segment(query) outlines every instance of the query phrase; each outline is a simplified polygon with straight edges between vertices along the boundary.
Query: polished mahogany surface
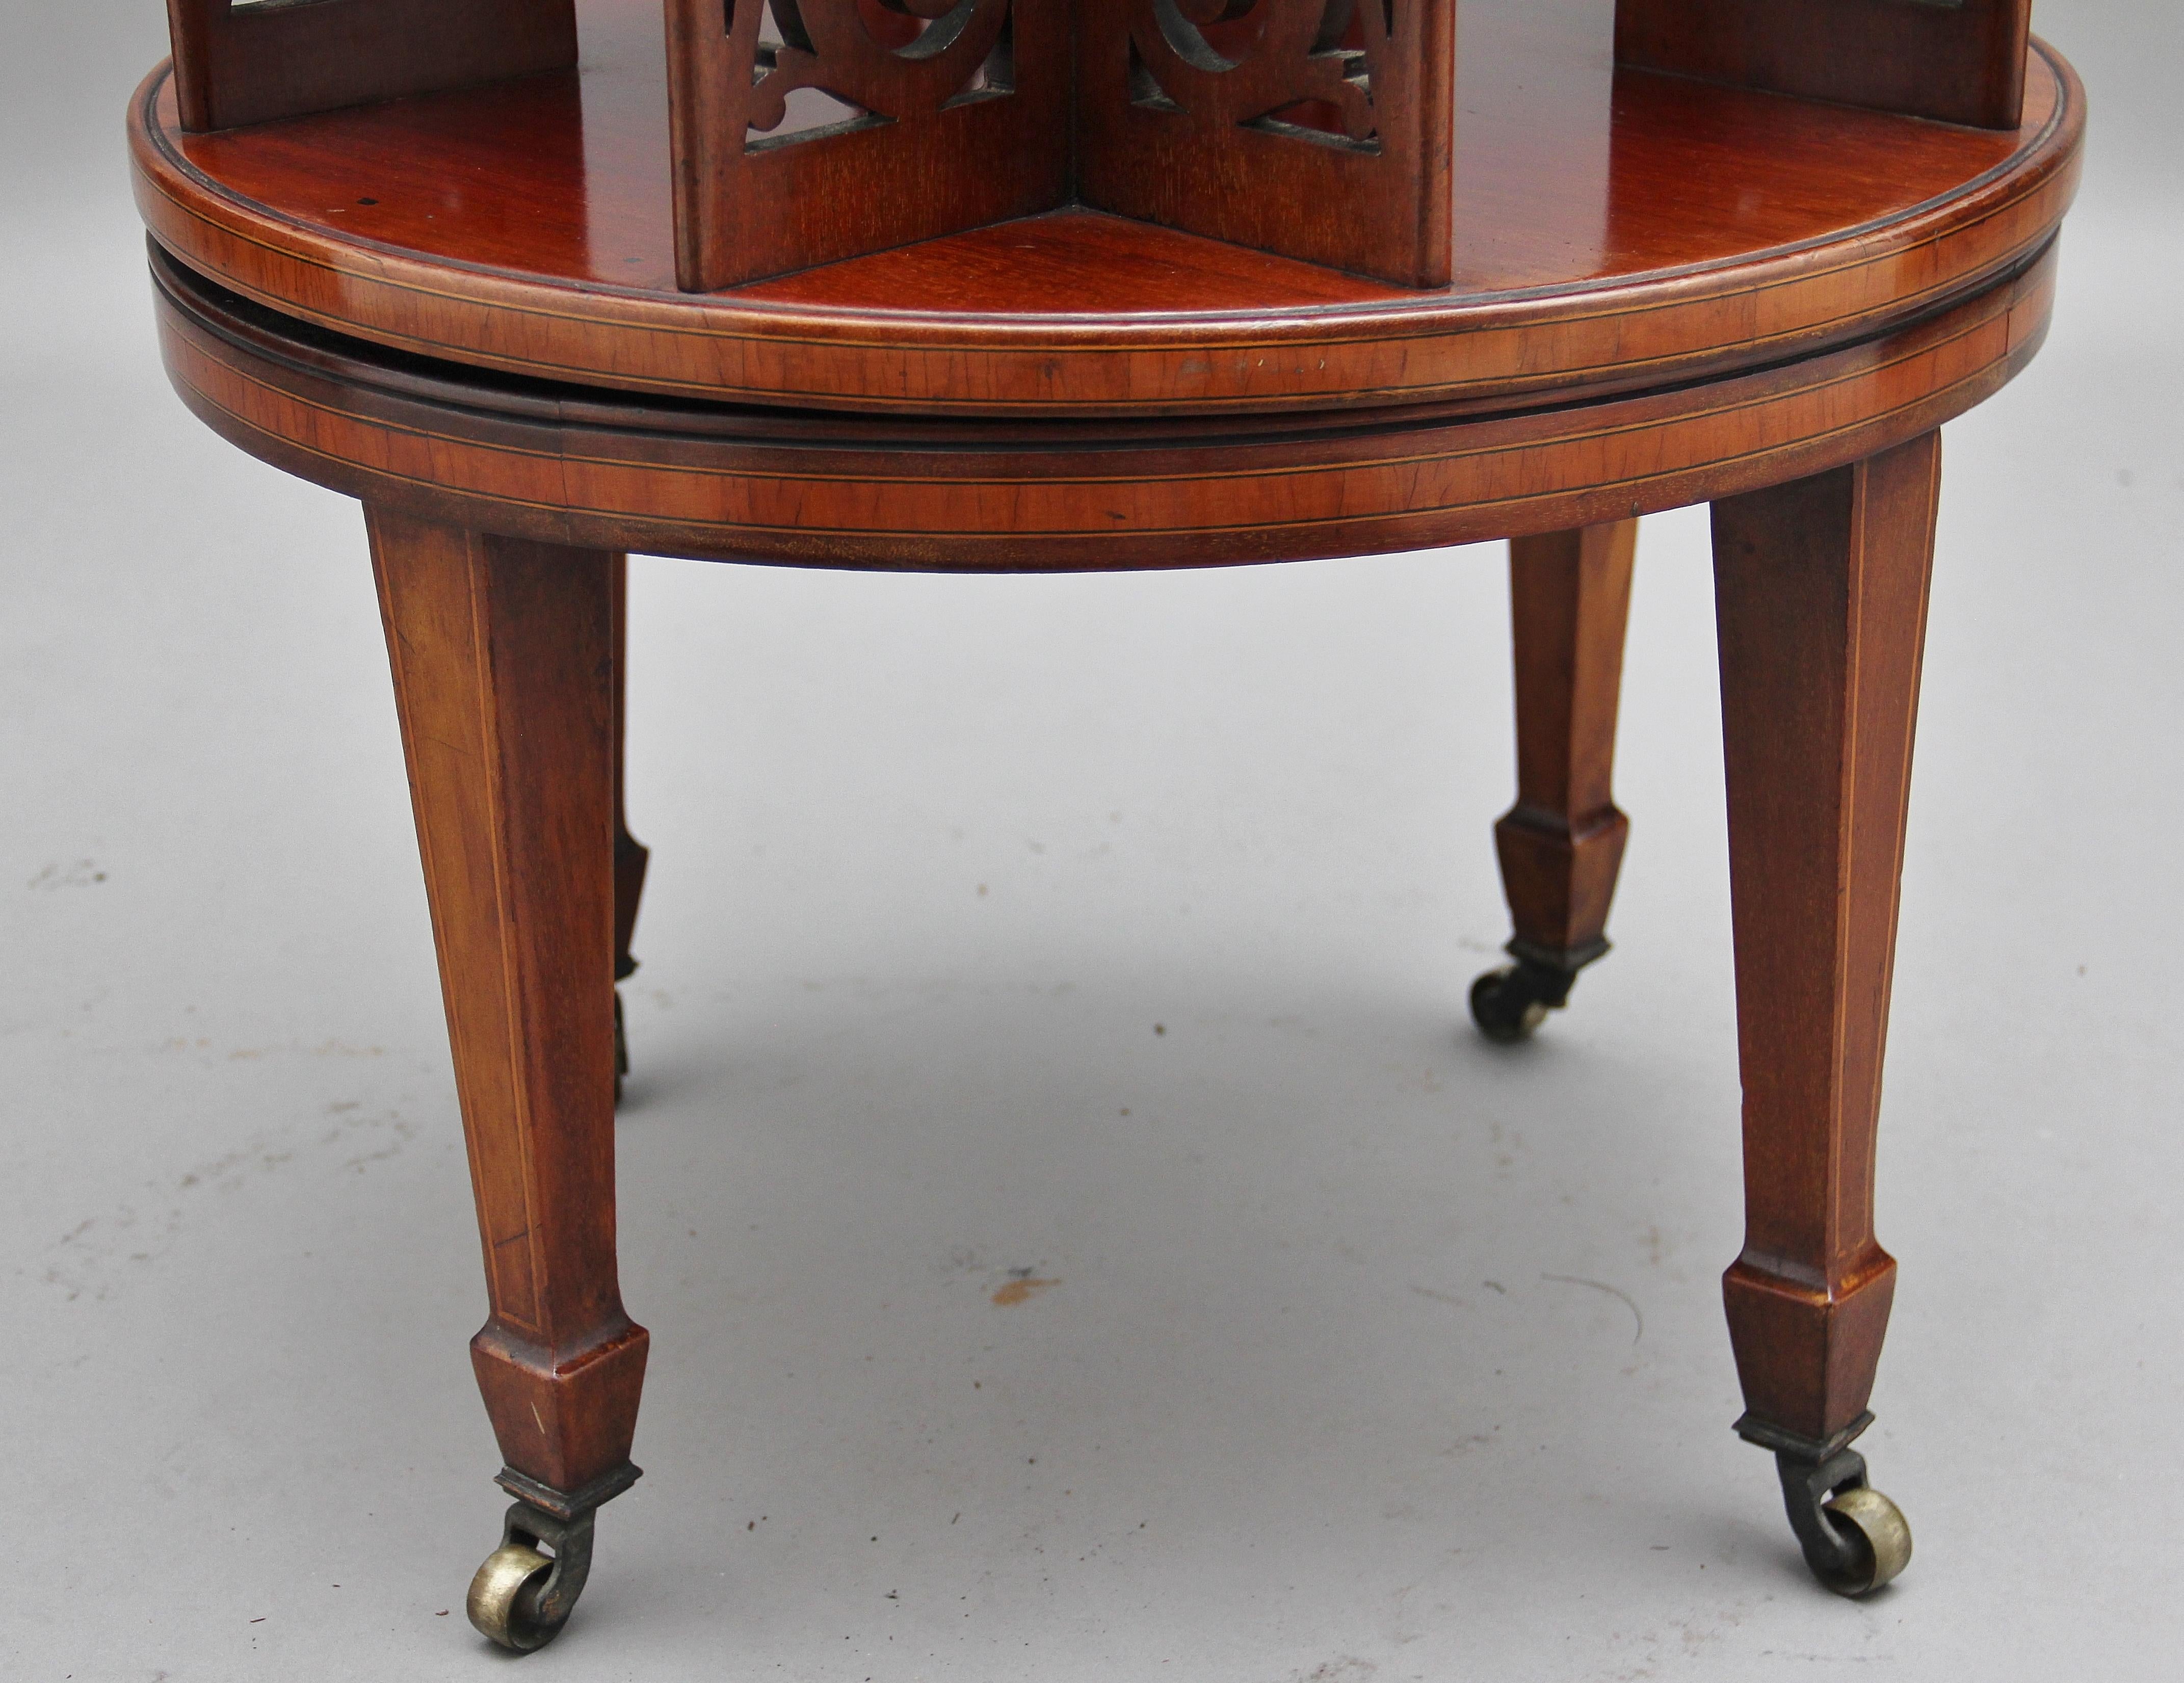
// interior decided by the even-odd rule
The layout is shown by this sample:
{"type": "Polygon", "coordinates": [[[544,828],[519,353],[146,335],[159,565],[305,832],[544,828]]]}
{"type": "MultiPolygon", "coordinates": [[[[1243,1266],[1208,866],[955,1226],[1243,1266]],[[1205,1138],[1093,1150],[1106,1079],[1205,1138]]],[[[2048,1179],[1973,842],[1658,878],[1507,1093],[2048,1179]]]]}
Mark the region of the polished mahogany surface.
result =
{"type": "Polygon", "coordinates": [[[181,120],[191,131],[224,130],[408,94],[419,94],[576,66],[580,51],[573,0],[314,0],[308,3],[236,5],[230,0],[168,0],[181,120]]]}
{"type": "Polygon", "coordinates": [[[585,0],[582,70],[208,136],[181,133],[164,75],[148,81],[132,128],[141,200],[155,237],[184,262],[244,296],[340,332],[421,354],[569,382],[746,401],[964,414],[1117,414],[1312,408],[1627,389],[1802,355],[1927,312],[2020,267],[2059,223],[2074,185],[2082,104],[2066,66],[2036,52],[2020,130],[1981,131],[1610,68],[1607,14],[1564,0],[1474,3],[1463,17],[1455,192],[1456,283],[1415,292],[1110,216],[1072,210],[1005,224],[710,295],[676,291],[662,36],[655,0],[585,0]]]}
{"type": "Polygon", "coordinates": [[[167,371],[186,403],[215,432],[278,467],[373,504],[462,527],[582,548],[866,569],[1038,571],[1186,566],[1390,552],[1571,528],[1720,498],[1854,461],[1936,427],[1997,391],[2037,350],[2053,306],[2053,246],[2014,276],[1905,327],[1786,364],[1615,398],[1485,413],[1422,405],[1396,413],[1033,421],[817,413],[559,386],[415,358],[315,331],[213,286],[160,254],[153,262],[167,371]]]}
{"type": "Polygon", "coordinates": [[[1617,59],[1623,64],[1988,128],[2011,129],[2020,121],[2031,0],[1617,0],[1617,59]]]}

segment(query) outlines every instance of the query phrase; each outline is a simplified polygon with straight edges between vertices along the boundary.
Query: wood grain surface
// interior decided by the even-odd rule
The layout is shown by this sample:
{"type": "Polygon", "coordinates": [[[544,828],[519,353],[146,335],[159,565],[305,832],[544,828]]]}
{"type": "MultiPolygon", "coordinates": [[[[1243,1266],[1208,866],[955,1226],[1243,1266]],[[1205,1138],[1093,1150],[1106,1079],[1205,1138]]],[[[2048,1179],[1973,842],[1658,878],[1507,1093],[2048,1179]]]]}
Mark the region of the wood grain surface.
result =
{"type": "Polygon", "coordinates": [[[1407,415],[1156,421],[939,422],[677,402],[483,376],[317,333],[215,288],[155,253],[162,339],[171,380],[194,412],[234,443],[287,471],[378,504],[440,521],[583,548],[866,568],[956,571],[1057,571],[1203,565],[1392,551],[1588,526],[1731,494],[1864,458],[1936,426],[1997,391],[2036,351],[2053,308],[2053,248],[1987,290],[1897,331],[1814,357],[1696,385],[1524,412],[1429,409],[1407,415]]]}
{"type": "Polygon", "coordinates": [[[575,66],[578,55],[577,23],[572,0],[327,0],[237,7],[230,0],[168,0],[180,121],[192,131],[224,129],[575,66]]]}
{"type": "Polygon", "coordinates": [[[1872,107],[1948,122],[2007,129],[2020,122],[2031,0],[1617,0],[1617,50],[1621,62],[1775,92],[1872,107]]]}
{"type": "Polygon", "coordinates": [[[1497,858],[1518,941],[1573,971],[1600,951],[1630,825],[1613,800],[1612,780],[1623,656],[1639,523],[1627,519],[1592,527],[1540,534],[1513,542],[1510,561],[1518,773],[1517,803],[1494,827],[1497,858]]]}
{"type": "Polygon", "coordinates": [[[1078,10],[1076,160],[1082,202],[1132,217],[1404,285],[1439,287],[1450,282],[1457,0],[1384,0],[1379,6],[1350,8],[1342,43],[1361,51],[1370,93],[1349,81],[1334,53],[1309,51],[1331,13],[1325,0],[1261,0],[1245,14],[1231,5],[1159,6],[1150,0],[1116,0],[1078,10]],[[1372,145],[1346,145],[1345,106],[1372,145]],[[1301,72],[1317,71],[1318,92],[1308,92],[1301,72]],[[1204,30],[1186,14],[1203,14],[1204,30]]]}
{"type": "Polygon", "coordinates": [[[623,1312],[616,1262],[612,962],[615,950],[612,556],[476,533],[372,509],[369,527],[421,850],[483,1249],[491,1317],[472,1342],[473,1363],[506,1464],[558,1491],[576,1491],[627,1463],[649,1340],[623,1312]]]}
{"type": "Polygon", "coordinates": [[[911,60],[875,40],[869,23],[896,17],[916,31],[916,18],[843,0],[809,0],[795,14],[813,81],[798,92],[838,96],[838,120],[802,133],[783,97],[766,88],[784,72],[755,59],[762,24],[757,3],[723,5],[722,0],[666,0],[677,285],[704,292],[1056,207],[1071,196],[1072,10],[1067,0],[979,0],[975,16],[944,52],[911,60]],[[961,98],[1008,25],[1011,90],[1003,97],[961,98]],[[848,120],[855,111],[884,113],[884,120],[848,120]]]}
{"type": "Polygon", "coordinates": [[[1234,414],[1451,401],[1567,401],[1774,363],[1868,337],[1990,285],[2050,239],[2075,187],[2083,97],[2059,59],[2036,54],[2020,128],[1985,132],[1644,73],[1608,74],[1605,43],[1550,33],[1520,5],[1467,8],[1453,193],[1454,281],[1419,293],[1138,222],[1080,209],[1017,220],[711,295],[677,291],[664,53],[656,0],[584,0],[584,69],[218,135],[182,134],[164,75],[148,81],[131,113],[138,201],[158,241],[198,273],[290,315],[400,350],[572,383],[749,403],[940,415],[1234,414]]]}
{"type": "Polygon", "coordinates": [[[1940,475],[1940,438],[1930,433],[1854,465],[1717,503],[1713,530],[1744,1123],[1747,1226],[1743,1251],[1724,1280],[1732,1341],[1751,1415],[1808,1439],[1827,1440],[1865,1409],[1892,1300],[1896,1266],[1874,1235],[1874,1168],[1914,730],[1940,475]]]}

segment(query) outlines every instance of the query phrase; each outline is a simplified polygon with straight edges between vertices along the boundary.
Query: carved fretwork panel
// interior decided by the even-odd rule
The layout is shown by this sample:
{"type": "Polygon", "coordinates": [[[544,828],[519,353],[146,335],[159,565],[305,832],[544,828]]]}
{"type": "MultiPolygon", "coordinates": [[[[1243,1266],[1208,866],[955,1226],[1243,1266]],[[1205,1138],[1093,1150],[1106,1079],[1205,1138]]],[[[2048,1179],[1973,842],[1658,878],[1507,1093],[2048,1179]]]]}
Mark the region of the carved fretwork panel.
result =
{"type": "Polygon", "coordinates": [[[1056,207],[1069,196],[1070,0],[667,0],[680,284],[703,292],[1056,207]]]}
{"type": "Polygon", "coordinates": [[[178,103],[183,127],[196,131],[224,129],[574,66],[578,54],[573,0],[168,0],[178,103]]]}
{"type": "Polygon", "coordinates": [[[1070,200],[1410,285],[1441,285],[1449,278],[1454,0],[667,0],[680,279],[686,289],[710,290],[1058,206],[1070,200]]]}
{"type": "Polygon", "coordinates": [[[1443,286],[1450,277],[1455,0],[1087,0],[1080,14],[1078,109],[1080,190],[1085,203],[1134,217],[1414,286],[1443,286]]]}

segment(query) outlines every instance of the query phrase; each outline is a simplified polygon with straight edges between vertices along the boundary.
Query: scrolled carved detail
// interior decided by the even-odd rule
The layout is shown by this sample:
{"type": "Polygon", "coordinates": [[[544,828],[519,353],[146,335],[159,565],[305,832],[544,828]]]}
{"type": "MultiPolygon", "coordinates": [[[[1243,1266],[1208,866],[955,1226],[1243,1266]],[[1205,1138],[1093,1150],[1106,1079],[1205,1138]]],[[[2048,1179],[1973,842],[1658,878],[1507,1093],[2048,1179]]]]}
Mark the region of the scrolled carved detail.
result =
{"type": "Polygon", "coordinates": [[[1134,102],[1226,125],[1245,125],[1290,132],[1320,142],[1371,148],[1378,133],[1373,73],[1389,65],[1395,0],[1129,0],[1134,102]],[[1318,107],[1318,121],[1287,121],[1281,114],[1298,106],[1318,107]]]}
{"type": "Polygon", "coordinates": [[[1072,203],[1415,287],[1447,283],[1456,0],[666,0],[677,184],[678,277],[688,290],[708,291],[1072,203]]]}
{"type": "Polygon", "coordinates": [[[688,290],[707,291],[1051,209],[1071,191],[1073,0],[665,0],[676,188],[678,281],[688,290]]]}
{"type": "Polygon", "coordinates": [[[1106,210],[1412,286],[1446,285],[1453,260],[1449,221],[1457,0],[1108,0],[1079,6],[1078,161],[1084,201],[1106,210]]]}
{"type": "Polygon", "coordinates": [[[744,69],[749,84],[740,114],[755,146],[780,145],[872,121],[900,121],[930,116],[967,99],[1006,93],[1008,86],[989,74],[1010,23],[1011,0],[770,0],[779,42],[760,40],[763,7],[755,0],[734,0],[730,28],[732,62],[744,69]],[[852,106],[860,116],[822,130],[773,136],[787,117],[788,95],[808,87],[852,106]],[[900,20],[903,29],[887,29],[889,20],[900,20]]]}

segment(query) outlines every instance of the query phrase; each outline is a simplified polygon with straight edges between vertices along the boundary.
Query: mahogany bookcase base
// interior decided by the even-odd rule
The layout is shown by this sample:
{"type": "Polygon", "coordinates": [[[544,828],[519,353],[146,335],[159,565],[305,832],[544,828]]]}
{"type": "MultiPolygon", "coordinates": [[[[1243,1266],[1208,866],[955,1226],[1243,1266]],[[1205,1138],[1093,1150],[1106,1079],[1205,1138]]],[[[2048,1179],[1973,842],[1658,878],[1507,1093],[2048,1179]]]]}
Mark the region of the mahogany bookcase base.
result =
{"type": "MultiPolygon", "coordinates": [[[[373,500],[366,504],[455,1051],[493,1309],[473,1355],[519,1504],[478,1585],[480,1628],[518,1647],[546,1639],[566,1616],[588,1561],[590,1509],[627,1485],[646,1337],[621,1309],[613,1251],[614,982],[627,970],[644,861],[620,814],[622,552],[494,532],[373,500]]],[[[1938,434],[1928,429],[1855,460],[1713,503],[1745,1108],[1748,1240],[1724,1287],[1751,1435],[1777,1450],[1801,1537],[1831,1585],[1869,1588],[1908,1559],[1908,1530],[1871,1491],[1842,1435],[1864,1420],[1895,1272],[1871,1233],[1872,1156],[1939,462],[1938,434]]],[[[1575,970],[1599,956],[1627,824],[1610,794],[1617,692],[1637,522],[1629,519],[1519,538],[1512,546],[1518,733],[1519,800],[1496,828],[1518,962],[1475,987],[1473,1010],[1490,1036],[1518,1039],[1566,999],[1575,970]]],[[[209,419],[276,460],[314,453],[319,477],[337,477],[322,450],[337,415],[365,423],[382,402],[359,347],[343,403],[316,405],[312,436],[279,446],[202,396],[208,356],[263,393],[311,367],[329,398],[328,341],[299,332],[280,361],[266,322],[170,266],[162,270],[164,324],[178,376],[209,419]]]]}
{"type": "MultiPolygon", "coordinates": [[[[484,533],[368,510],[470,1144],[493,1312],[472,1348],[517,1505],[471,1596],[473,1620],[508,1647],[538,1647],[566,1619],[589,1563],[591,1511],[627,1485],[647,1335],[621,1310],[612,1243],[616,932],[635,923],[637,880],[616,877],[621,666],[612,651],[623,556],[484,533]]],[[[1864,1425],[1895,1272],[1872,1234],[1872,1170],[1914,721],[1938,484],[1939,435],[1929,432],[1859,463],[1716,504],[1714,517],[1746,1134],[1747,1245],[1724,1282],[1733,1342],[1749,1410],[1739,1429],[1778,1453],[1792,1522],[1823,1581],[1852,1594],[1878,1586],[1908,1562],[1909,1532],[1847,1443],[1864,1425]]],[[[1516,545],[1520,801],[1499,828],[1519,963],[1474,987],[1473,1009],[1493,1039],[1518,1039],[1566,997],[1575,967],[1597,956],[1626,822],[1606,797],[1635,522],[1619,522],[1516,545]],[[1513,1028],[1499,1004],[1536,970],[1562,978],[1513,1028]],[[1583,939],[1547,949],[1524,934],[1556,925],[1583,939]]]]}
{"type": "MultiPolygon", "coordinates": [[[[624,554],[866,569],[1014,572],[1190,566],[1362,554],[1510,538],[1518,743],[1517,801],[1496,828],[1514,961],[1474,985],[1473,1014],[1497,1040],[1530,1034],[1600,956],[1628,825],[1610,787],[1622,646],[1639,516],[1711,504],[1732,885],[1747,1229],[1724,1288],[1749,1440],[1775,1453],[1791,1524],[1820,1580],[1848,1594],[1880,1587],[1908,1561],[1909,1530],[1850,1445],[1864,1426],[1897,1271],[1873,1232],[1873,1166],[1943,424],[1997,391],[2037,350],[2053,303],[2056,234],[2075,183],[2083,101],[2066,65],[2042,48],[2018,132],[1990,134],[1638,75],[1616,82],[1614,170],[1595,194],[1540,192],[1535,234],[1476,251],[1473,280],[1418,296],[1077,210],[989,230],[704,298],[592,275],[624,242],[672,270],[654,193],[598,138],[588,188],[554,138],[576,111],[607,137],[632,86],[606,67],[214,137],[181,137],[157,76],[135,107],[132,135],[166,367],[192,411],[244,450],[365,504],[447,1006],[491,1305],[472,1356],[515,1504],[471,1594],[472,1621],[505,1647],[535,1647],[562,1628],[589,1569],[595,1509],[627,1487],[649,1337],[621,1304],[615,1251],[614,1112],[621,1047],[615,984],[627,974],[647,857],[621,816],[624,554]],[[454,173],[463,148],[505,148],[510,203],[542,209],[499,220],[377,181],[373,158],[454,173]],[[1716,161],[1765,181],[1709,225],[1674,195],[1712,187],[1663,162],[1707,136],[1731,137],[1716,161]],[[1543,270],[1586,228],[1619,230],[1615,258],[1559,278],[1543,270]],[[554,216],[562,192],[591,195],[581,252],[554,216]],[[950,277],[978,295],[952,308],[902,309],[950,277]],[[353,224],[297,208],[368,188],[353,224]],[[1089,255],[1072,309],[1039,290],[1089,255]]],[[[1502,166],[1509,216],[1530,165],[1482,120],[1471,154],[1502,166]]]]}

